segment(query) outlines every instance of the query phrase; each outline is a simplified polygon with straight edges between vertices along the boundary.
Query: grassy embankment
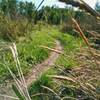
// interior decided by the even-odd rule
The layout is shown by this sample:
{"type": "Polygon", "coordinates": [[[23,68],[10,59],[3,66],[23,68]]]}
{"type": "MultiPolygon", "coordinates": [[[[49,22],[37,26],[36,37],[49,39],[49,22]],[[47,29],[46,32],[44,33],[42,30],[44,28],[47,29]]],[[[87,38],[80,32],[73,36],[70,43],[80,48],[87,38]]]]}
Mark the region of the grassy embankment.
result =
{"type": "MultiPolygon", "coordinates": [[[[24,37],[20,37],[19,39],[20,40],[16,42],[17,47],[19,55],[18,58],[19,56],[20,63],[24,74],[30,73],[28,72],[38,63],[40,63],[47,58],[48,58],[50,52],[47,50],[40,47],[40,45],[44,45],[49,47],[53,47],[55,46],[54,41],[55,41],[49,34],[49,30],[47,28],[43,27],[42,26],[41,30],[38,29],[40,28],[36,26],[33,31],[31,35],[31,36],[24,37]]],[[[0,81],[1,81],[0,83],[4,82],[2,81],[9,78],[11,78],[11,76],[4,64],[4,62],[2,56],[3,55],[5,55],[5,57],[7,64],[11,69],[13,72],[17,74],[15,64],[10,50],[8,51],[1,51],[0,64],[0,81]]],[[[1,41],[1,46],[2,44],[4,48],[5,44],[9,44],[10,42],[9,43],[4,40],[1,37],[0,41],[1,39],[0,43],[1,41]]]]}

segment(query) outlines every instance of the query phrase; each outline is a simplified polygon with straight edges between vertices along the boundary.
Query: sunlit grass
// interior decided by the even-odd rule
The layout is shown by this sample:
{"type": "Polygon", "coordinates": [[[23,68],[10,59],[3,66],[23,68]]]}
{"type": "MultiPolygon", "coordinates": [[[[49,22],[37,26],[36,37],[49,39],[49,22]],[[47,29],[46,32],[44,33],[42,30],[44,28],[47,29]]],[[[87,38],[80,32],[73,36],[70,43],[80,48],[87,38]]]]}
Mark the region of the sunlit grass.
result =
{"type": "MultiPolygon", "coordinates": [[[[33,30],[33,33],[32,31],[31,36],[26,37],[25,36],[23,40],[16,42],[17,48],[18,48],[19,58],[23,72],[26,75],[36,64],[40,63],[47,58],[48,58],[48,57],[50,53],[49,51],[40,47],[42,45],[44,45],[49,47],[53,47],[56,45],[54,44],[55,40],[48,34],[48,29],[41,29],[41,31],[38,31],[38,28],[37,30],[33,30]]],[[[3,79],[12,77],[9,74],[9,73],[3,65],[3,62],[2,57],[1,55],[0,64],[0,78],[3,79]]],[[[5,53],[6,57],[7,62],[8,60],[8,65],[9,65],[13,72],[17,74],[13,59],[12,58],[11,54],[10,52],[6,53],[8,52],[5,53]]],[[[5,42],[4,39],[3,41],[5,42]]]]}
{"type": "Polygon", "coordinates": [[[58,30],[57,30],[53,33],[56,33],[52,35],[53,37],[59,40],[63,48],[63,50],[64,56],[63,54],[61,55],[60,56],[57,60],[55,64],[58,65],[59,65],[63,66],[67,68],[77,66],[78,64],[76,60],[75,59],[75,54],[79,51],[82,46],[85,46],[84,42],[82,41],[83,40],[78,37],[75,37],[71,35],[69,34],[71,33],[62,33],[58,30]]]}

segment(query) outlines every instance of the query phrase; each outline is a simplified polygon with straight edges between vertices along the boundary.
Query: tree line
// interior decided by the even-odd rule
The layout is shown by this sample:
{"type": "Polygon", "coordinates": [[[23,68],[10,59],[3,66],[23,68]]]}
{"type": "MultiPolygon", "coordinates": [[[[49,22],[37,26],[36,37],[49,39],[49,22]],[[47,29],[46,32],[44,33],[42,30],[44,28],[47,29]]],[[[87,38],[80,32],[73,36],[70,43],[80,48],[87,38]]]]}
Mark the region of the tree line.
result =
{"type": "MultiPolygon", "coordinates": [[[[84,22],[83,18],[84,19],[87,19],[85,18],[89,16],[84,12],[85,11],[79,10],[75,11],[73,7],[66,6],[65,8],[60,8],[56,6],[49,7],[49,6],[42,7],[41,9],[37,10],[35,4],[31,2],[26,1],[12,0],[2,0],[0,3],[0,23],[1,29],[0,33],[7,36],[16,37],[20,35],[25,35],[25,33],[30,32],[34,26],[38,21],[42,21],[48,24],[59,25],[64,25],[64,27],[67,26],[67,29],[70,29],[71,19],[70,21],[71,17],[75,17],[78,20],[84,22]],[[65,23],[69,23],[70,24],[65,24],[65,23]]],[[[100,12],[100,4],[97,2],[95,9],[100,12]]],[[[93,21],[94,19],[94,17],[90,17],[92,18],[93,21]]],[[[66,31],[66,28],[65,29],[66,31]]]]}

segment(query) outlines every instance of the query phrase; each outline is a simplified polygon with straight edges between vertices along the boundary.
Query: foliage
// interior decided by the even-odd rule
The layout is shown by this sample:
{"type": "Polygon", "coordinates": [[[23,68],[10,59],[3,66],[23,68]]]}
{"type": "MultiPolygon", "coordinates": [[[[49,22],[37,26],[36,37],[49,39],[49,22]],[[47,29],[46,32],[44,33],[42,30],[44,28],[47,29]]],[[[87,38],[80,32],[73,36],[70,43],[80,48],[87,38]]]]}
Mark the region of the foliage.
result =
{"type": "Polygon", "coordinates": [[[72,14],[73,9],[72,11],[72,8],[67,8],[67,7],[63,9],[59,8],[55,6],[51,7],[45,6],[47,7],[42,7],[42,9],[40,9],[37,13],[37,18],[38,20],[42,20],[49,24],[51,24],[58,25],[63,23],[67,21],[68,21],[70,16],[69,16],[71,12],[72,14]]]}
{"type": "Polygon", "coordinates": [[[75,59],[74,54],[75,56],[75,53],[79,51],[79,47],[80,49],[83,45],[84,47],[84,44],[82,40],[78,37],[75,37],[69,34],[73,34],[71,33],[63,33],[57,30],[56,30],[52,32],[54,33],[52,36],[60,41],[62,46],[63,46],[64,54],[65,55],[62,54],[59,58],[56,63],[58,65],[63,66],[67,68],[69,67],[69,68],[77,65],[78,63],[73,59],[75,59]]]}
{"type": "Polygon", "coordinates": [[[8,18],[2,14],[0,16],[0,27],[1,25],[0,30],[0,34],[3,38],[4,39],[8,41],[15,41],[16,40],[17,42],[19,35],[21,37],[26,35],[26,32],[28,36],[29,34],[30,30],[31,32],[31,28],[32,26],[30,22],[31,27],[30,25],[29,27],[28,25],[27,30],[25,28],[28,21],[26,20],[28,19],[23,19],[15,21],[16,20],[12,20],[8,18]]]}
{"type": "Polygon", "coordinates": [[[21,100],[25,100],[25,99],[20,93],[18,89],[15,85],[12,85],[12,88],[15,93],[19,98],[21,100]]]}
{"type": "Polygon", "coordinates": [[[32,15],[35,10],[35,7],[33,3],[31,2],[26,2],[28,1],[24,2],[15,0],[3,0],[0,2],[0,6],[1,10],[4,14],[6,16],[13,20],[19,19],[17,18],[23,16],[24,18],[24,16],[28,18],[30,21],[32,19],[32,15]]]}
{"type": "MultiPolygon", "coordinates": [[[[77,20],[81,27],[84,32],[86,33],[86,31],[93,30],[97,32],[99,32],[100,31],[99,28],[100,27],[98,23],[98,21],[94,16],[90,15],[89,15],[83,11],[76,11],[75,19],[77,20]]],[[[86,34],[87,36],[89,35],[87,34],[86,34]]]]}
{"type": "MultiPolygon", "coordinates": [[[[99,32],[100,31],[99,28],[100,26],[97,22],[96,18],[91,15],[89,15],[83,11],[78,10],[76,11],[72,8],[74,7],[59,8],[56,6],[50,7],[46,6],[41,8],[42,9],[36,10],[36,9],[35,5],[31,2],[27,2],[14,0],[2,0],[0,3],[0,11],[2,14],[0,16],[1,16],[0,23],[1,28],[0,33],[2,35],[5,37],[15,39],[19,37],[19,36],[23,36],[27,35],[27,33],[31,33],[30,32],[36,23],[38,23],[38,21],[42,21],[48,24],[57,25],[62,25],[61,31],[64,32],[70,32],[74,34],[75,35],[72,31],[73,25],[71,19],[73,17],[79,21],[81,26],[84,31],[89,30],[94,30],[99,32]],[[4,23],[6,24],[1,24],[4,23]]],[[[100,9],[99,8],[98,3],[96,8],[100,9]]],[[[29,35],[31,34],[28,34],[29,35]]]]}
{"type": "MultiPolygon", "coordinates": [[[[26,75],[37,63],[41,63],[44,60],[49,56],[49,51],[42,48],[39,46],[43,45],[51,47],[54,46],[53,41],[54,43],[54,39],[48,34],[48,32],[49,34],[48,29],[44,31],[44,27],[43,26],[41,31],[38,31],[38,27],[36,27],[36,31],[34,31],[31,33],[31,37],[24,38],[20,37],[19,40],[20,41],[16,43],[18,49],[19,57],[19,61],[20,59],[22,69],[24,74],[26,75]]],[[[15,66],[15,65],[10,52],[4,52],[4,53],[6,56],[6,60],[8,63],[8,65],[15,74],[17,74],[16,69],[14,66],[15,66]]],[[[6,69],[3,64],[3,60],[1,55],[0,61],[1,65],[0,70],[1,75],[0,73],[0,78],[3,78],[5,81],[6,77],[7,79],[9,78],[10,80],[11,76],[10,77],[9,73],[6,69]]],[[[6,43],[2,43],[3,46],[6,43]]]]}
{"type": "MultiPolygon", "coordinates": [[[[51,78],[53,82],[50,86],[46,84],[44,84],[46,79],[43,78],[43,81],[40,77],[39,80],[38,78],[39,84],[37,82],[32,84],[34,86],[30,88],[34,89],[30,92],[34,91],[33,94],[29,94],[34,97],[35,95],[36,99],[36,100],[40,99],[41,100],[40,98],[44,99],[43,100],[47,99],[47,100],[51,99],[49,100],[75,100],[79,99],[92,100],[99,99],[99,93],[97,93],[97,89],[100,83],[98,79],[99,73],[98,75],[99,70],[98,72],[99,69],[95,69],[93,64],[94,62],[92,64],[88,63],[91,62],[91,58],[90,61],[86,56],[86,59],[80,58],[81,57],[76,55],[79,53],[80,53],[83,48],[88,52],[86,49],[86,47],[82,40],[78,37],[78,38],[68,34],[69,33],[63,33],[63,34],[56,29],[59,27],[56,27],[55,30],[51,30],[51,32],[54,34],[51,34],[52,37],[58,39],[61,43],[64,49],[63,49],[64,54],[61,55],[58,59],[54,66],[48,70],[46,74],[47,78],[51,78]],[[80,62],[84,66],[80,68],[75,68],[75,66],[80,66],[80,63],[77,63],[80,62]],[[52,93],[51,95],[48,91],[52,91],[52,93]],[[46,88],[43,88],[42,86],[43,84],[46,88]],[[92,78],[95,77],[96,79],[96,81],[92,78]],[[52,76],[56,74],[58,76],[52,76]],[[90,78],[90,81],[88,81],[88,78],[90,78]],[[78,61],[77,57],[79,58],[79,61],[78,61]],[[46,92],[44,89],[48,90],[46,92]],[[49,94],[50,96],[46,95],[49,94]],[[84,60],[80,61],[82,59],[84,60]],[[88,71],[89,69],[89,73],[88,71]],[[87,65],[84,65],[85,64],[87,65]],[[74,68],[71,68],[72,67],[74,68]],[[89,76],[90,75],[92,76],[89,76]],[[55,95],[56,94],[58,95],[55,95]]],[[[45,83],[47,83],[51,82],[51,80],[47,80],[49,81],[45,83]]],[[[92,57],[94,56],[90,56],[90,58],[92,57]]],[[[83,54],[84,56],[84,53],[83,54]]]]}
{"type": "Polygon", "coordinates": [[[97,2],[95,8],[96,11],[100,12],[100,2],[97,2]]]}
{"type": "Polygon", "coordinates": [[[0,3],[0,33],[5,39],[5,36],[8,40],[12,41],[17,40],[19,36],[23,36],[27,35],[25,34],[30,35],[26,33],[29,33],[31,30],[32,32],[33,22],[32,24],[33,18],[32,19],[33,15],[33,14],[35,10],[35,7],[33,3],[25,2],[19,2],[16,0],[2,0],[0,3]]]}
{"type": "Polygon", "coordinates": [[[47,90],[43,89],[42,85],[43,86],[51,87],[52,84],[53,86],[52,81],[52,80],[47,77],[46,74],[43,74],[39,79],[30,86],[29,91],[30,94],[32,98],[32,100],[42,100],[40,99],[46,100],[44,99],[48,100],[50,97],[51,99],[50,94],[47,90]],[[37,96],[37,95],[35,97],[35,93],[36,94],[41,94],[37,96]],[[43,96],[41,95],[44,94],[43,96]]]}

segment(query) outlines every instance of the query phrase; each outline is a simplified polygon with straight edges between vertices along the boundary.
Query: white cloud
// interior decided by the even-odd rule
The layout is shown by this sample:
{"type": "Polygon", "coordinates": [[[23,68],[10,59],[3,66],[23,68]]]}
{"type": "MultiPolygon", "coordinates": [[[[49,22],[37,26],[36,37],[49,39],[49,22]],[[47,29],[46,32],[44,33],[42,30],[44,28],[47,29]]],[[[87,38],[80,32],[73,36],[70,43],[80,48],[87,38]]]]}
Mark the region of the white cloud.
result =
{"type": "MultiPolygon", "coordinates": [[[[44,0],[43,4],[41,5],[46,5],[50,6],[55,5],[59,6],[61,8],[65,7],[65,4],[60,2],[57,1],[59,0],[44,0]]],[[[97,1],[99,1],[100,3],[100,0],[83,0],[88,4],[93,8],[94,8],[97,1]]],[[[22,1],[30,1],[35,2],[36,6],[38,6],[42,0],[19,0],[22,1]]]]}
{"type": "Polygon", "coordinates": [[[98,0],[84,0],[85,2],[93,8],[94,8],[97,1],[98,0]]]}
{"type": "MultiPolygon", "coordinates": [[[[65,5],[64,3],[58,2],[58,0],[45,0],[44,5],[51,5],[49,6],[54,5],[56,5],[62,8],[66,6],[65,5]]],[[[94,8],[97,1],[97,0],[84,0],[85,2],[93,8],[94,8]]],[[[40,1],[42,0],[38,0],[36,1],[40,1]]],[[[99,2],[100,0],[98,0],[99,2]]]]}

